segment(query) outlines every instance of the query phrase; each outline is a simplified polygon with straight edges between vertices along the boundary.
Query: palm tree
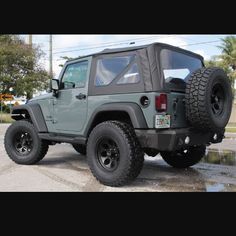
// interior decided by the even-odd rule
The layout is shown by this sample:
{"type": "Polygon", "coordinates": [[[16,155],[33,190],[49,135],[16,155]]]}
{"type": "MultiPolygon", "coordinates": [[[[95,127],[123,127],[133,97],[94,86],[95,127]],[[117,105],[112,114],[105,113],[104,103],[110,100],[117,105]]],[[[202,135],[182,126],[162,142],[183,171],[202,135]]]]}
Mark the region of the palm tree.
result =
{"type": "Polygon", "coordinates": [[[223,39],[221,39],[222,41],[222,43],[219,47],[222,51],[221,59],[235,71],[236,69],[236,37],[234,36],[228,36],[223,39]]]}

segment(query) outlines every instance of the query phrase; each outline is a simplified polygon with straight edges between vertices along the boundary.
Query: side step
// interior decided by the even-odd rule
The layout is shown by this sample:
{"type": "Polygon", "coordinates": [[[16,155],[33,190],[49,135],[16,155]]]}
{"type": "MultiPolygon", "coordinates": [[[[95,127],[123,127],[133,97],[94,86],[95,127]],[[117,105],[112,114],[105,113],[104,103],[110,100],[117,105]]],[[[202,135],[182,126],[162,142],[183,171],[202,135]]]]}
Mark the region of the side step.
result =
{"type": "Polygon", "coordinates": [[[86,144],[87,139],[85,137],[81,136],[64,135],[60,135],[52,133],[40,133],[38,134],[40,138],[40,139],[47,140],[55,142],[63,143],[80,144],[86,144]]]}

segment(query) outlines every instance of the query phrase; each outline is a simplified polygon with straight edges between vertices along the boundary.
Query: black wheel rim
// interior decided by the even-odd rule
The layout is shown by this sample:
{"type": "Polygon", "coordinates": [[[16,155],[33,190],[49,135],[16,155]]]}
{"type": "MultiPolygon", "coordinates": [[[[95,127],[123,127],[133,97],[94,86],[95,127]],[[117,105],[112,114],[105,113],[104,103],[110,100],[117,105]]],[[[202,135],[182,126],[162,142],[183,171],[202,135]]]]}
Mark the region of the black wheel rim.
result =
{"type": "Polygon", "coordinates": [[[108,171],[115,171],[119,165],[120,155],[119,149],[115,141],[109,138],[105,138],[101,140],[100,141],[97,146],[97,154],[98,160],[102,168],[106,169],[108,171]]]}
{"type": "Polygon", "coordinates": [[[224,89],[220,84],[216,84],[213,88],[212,90],[211,99],[211,105],[212,111],[215,116],[220,116],[223,112],[225,100],[225,94],[224,89]]]}
{"type": "Polygon", "coordinates": [[[15,136],[14,137],[14,146],[17,153],[23,156],[25,156],[29,154],[32,150],[33,146],[33,140],[30,134],[30,133],[21,131],[23,132],[17,132],[15,136]]]}
{"type": "Polygon", "coordinates": [[[188,149],[182,149],[184,150],[177,151],[174,155],[175,157],[180,158],[180,157],[187,158],[189,157],[190,150],[188,149]]]}

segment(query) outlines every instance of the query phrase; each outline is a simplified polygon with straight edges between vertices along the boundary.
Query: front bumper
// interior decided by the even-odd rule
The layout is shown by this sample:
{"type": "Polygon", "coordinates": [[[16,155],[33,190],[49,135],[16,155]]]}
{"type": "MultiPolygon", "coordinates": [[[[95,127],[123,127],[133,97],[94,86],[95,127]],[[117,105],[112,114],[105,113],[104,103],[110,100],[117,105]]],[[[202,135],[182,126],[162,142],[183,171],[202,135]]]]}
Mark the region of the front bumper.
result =
{"type": "Polygon", "coordinates": [[[159,130],[151,130],[153,129],[145,130],[140,130],[136,129],[135,131],[140,143],[143,148],[151,148],[156,149],[160,151],[173,151],[178,150],[185,147],[199,145],[208,145],[212,143],[219,143],[223,141],[224,135],[224,131],[220,133],[215,133],[211,132],[205,133],[200,132],[191,128],[181,128],[183,129],[159,130]]]}

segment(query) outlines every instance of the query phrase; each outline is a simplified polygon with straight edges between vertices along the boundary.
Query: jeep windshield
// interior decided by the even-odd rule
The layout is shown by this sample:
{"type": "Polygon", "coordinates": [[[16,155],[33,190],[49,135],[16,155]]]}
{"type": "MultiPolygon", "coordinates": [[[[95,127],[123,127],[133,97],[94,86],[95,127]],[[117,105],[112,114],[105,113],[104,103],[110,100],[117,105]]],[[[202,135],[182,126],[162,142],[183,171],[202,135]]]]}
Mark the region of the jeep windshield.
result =
{"type": "Polygon", "coordinates": [[[193,56],[182,53],[172,50],[166,49],[162,49],[160,56],[161,62],[161,66],[162,68],[165,81],[165,87],[173,91],[181,91],[185,90],[186,84],[186,82],[192,73],[198,69],[203,67],[203,63],[202,63],[201,59],[193,56]]]}

